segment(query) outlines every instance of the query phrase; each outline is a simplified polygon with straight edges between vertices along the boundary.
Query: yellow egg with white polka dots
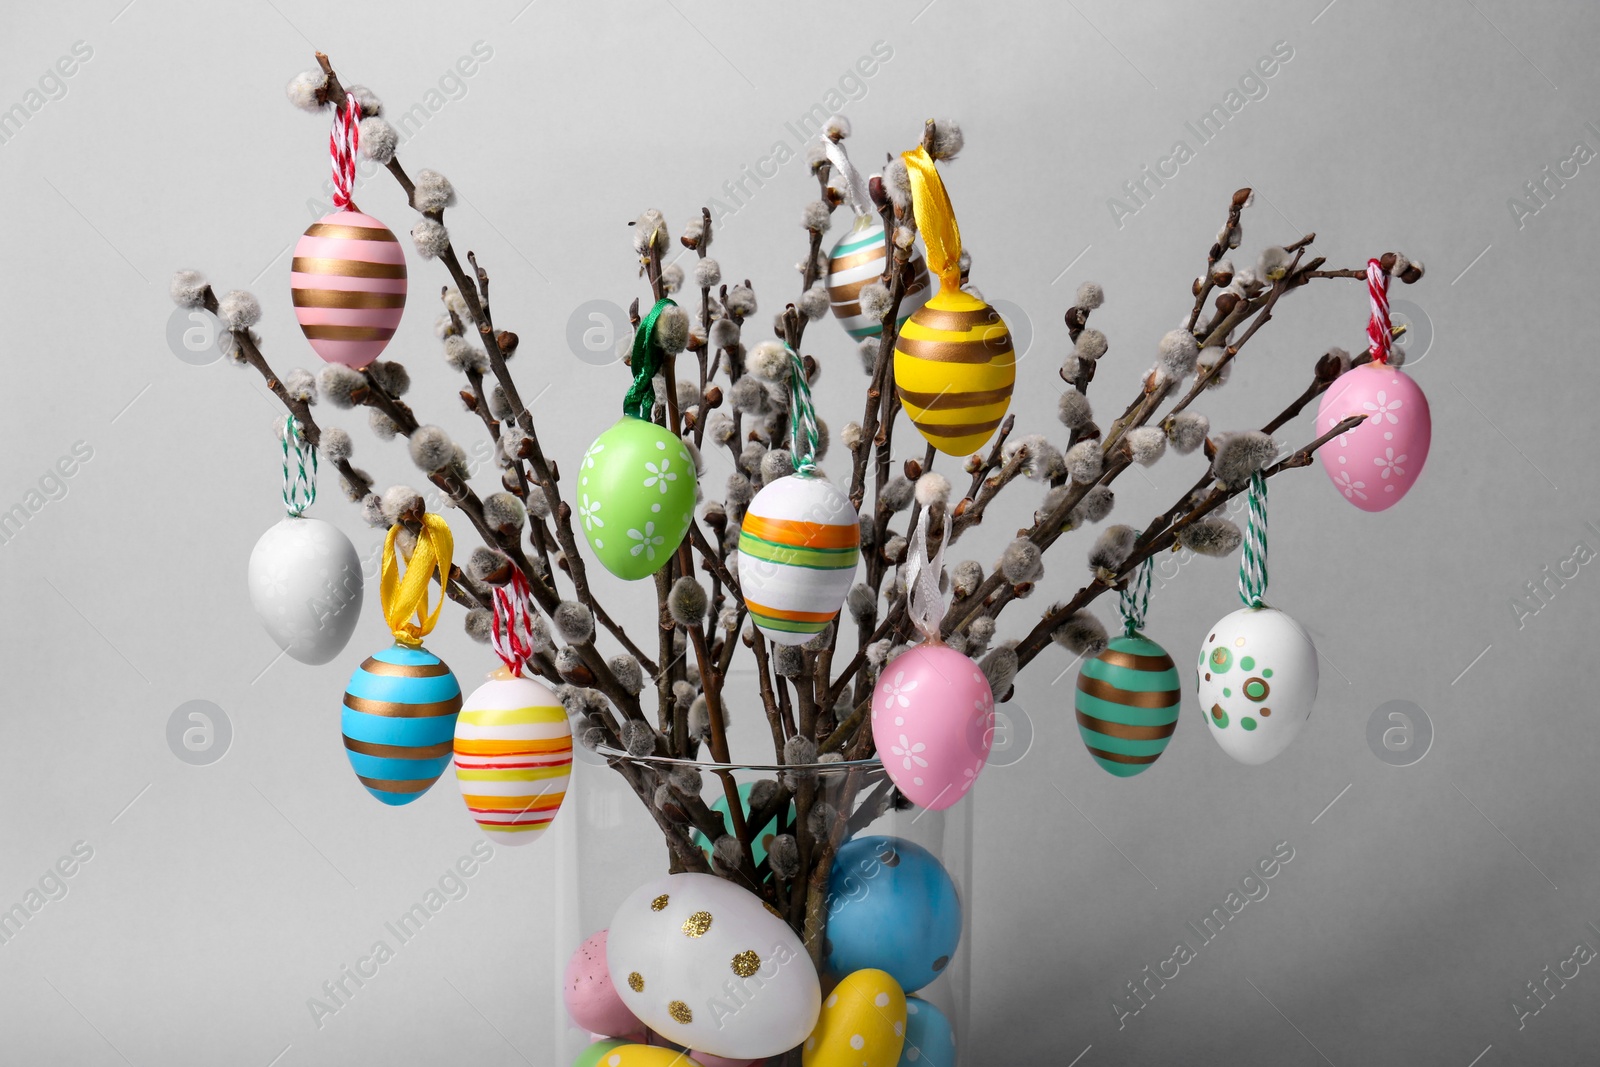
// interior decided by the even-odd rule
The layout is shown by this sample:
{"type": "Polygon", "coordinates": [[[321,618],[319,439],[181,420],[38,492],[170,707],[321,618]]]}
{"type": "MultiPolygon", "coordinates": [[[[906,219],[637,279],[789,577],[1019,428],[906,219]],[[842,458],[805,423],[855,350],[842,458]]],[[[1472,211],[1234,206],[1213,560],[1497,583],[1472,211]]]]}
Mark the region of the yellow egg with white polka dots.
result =
{"type": "MultiPolygon", "coordinates": [[[[700,1063],[685,1053],[666,1048],[634,1044],[621,1044],[601,1049],[595,1058],[580,1057],[574,1067],[631,1067],[701,1067],[700,1063]]],[[[591,1052],[598,1046],[591,1046],[591,1052]]]]}
{"type": "Polygon", "coordinates": [[[863,969],[847,975],[823,1002],[816,1027],[802,1046],[802,1067],[897,1067],[903,1048],[907,1015],[906,996],[893,977],[881,970],[863,969]]]}

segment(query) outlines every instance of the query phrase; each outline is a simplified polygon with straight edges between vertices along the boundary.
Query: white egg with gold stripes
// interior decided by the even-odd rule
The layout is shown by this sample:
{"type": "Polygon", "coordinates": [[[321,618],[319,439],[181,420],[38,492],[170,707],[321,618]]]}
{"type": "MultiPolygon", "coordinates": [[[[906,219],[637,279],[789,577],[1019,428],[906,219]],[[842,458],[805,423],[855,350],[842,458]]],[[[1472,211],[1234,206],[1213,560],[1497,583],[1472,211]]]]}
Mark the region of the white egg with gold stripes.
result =
{"type": "Polygon", "coordinates": [[[572,758],[572,731],[564,708],[551,690],[539,682],[514,676],[502,667],[465,699],[456,723],[453,752],[458,785],[469,812],[495,844],[525,844],[541,836],[559,811],[567,790],[572,758]]]}
{"type": "MultiPolygon", "coordinates": [[[[830,256],[827,281],[831,310],[850,335],[858,340],[879,335],[883,326],[878,320],[862,314],[859,295],[864,285],[881,280],[887,267],[887,250],[882,220],[876,214],[857,217],[856,224],[835,246],[830,256]]],[[[901,322],[926,303],[934,290],[923,256],[914,251],[910,263],[914,275],[902,299],[899,312],[901,322]]]]}

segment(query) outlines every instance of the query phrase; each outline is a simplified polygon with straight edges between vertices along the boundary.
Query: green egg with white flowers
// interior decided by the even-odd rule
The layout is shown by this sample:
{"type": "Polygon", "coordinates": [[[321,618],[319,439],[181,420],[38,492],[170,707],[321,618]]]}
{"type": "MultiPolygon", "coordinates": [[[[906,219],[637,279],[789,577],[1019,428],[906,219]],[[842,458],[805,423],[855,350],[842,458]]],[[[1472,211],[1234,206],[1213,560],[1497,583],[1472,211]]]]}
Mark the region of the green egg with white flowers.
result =
{"type": "Polygon", "coordinates": [[[626,415],[594,441],[580,463],[575,493],[577,517],[592,553],[609,572],[627,581],[649,577],[667,564],[688,531],[697,497],[697,478],[693,459],[683,440],[666,428],[632,415],[626,415]]]}

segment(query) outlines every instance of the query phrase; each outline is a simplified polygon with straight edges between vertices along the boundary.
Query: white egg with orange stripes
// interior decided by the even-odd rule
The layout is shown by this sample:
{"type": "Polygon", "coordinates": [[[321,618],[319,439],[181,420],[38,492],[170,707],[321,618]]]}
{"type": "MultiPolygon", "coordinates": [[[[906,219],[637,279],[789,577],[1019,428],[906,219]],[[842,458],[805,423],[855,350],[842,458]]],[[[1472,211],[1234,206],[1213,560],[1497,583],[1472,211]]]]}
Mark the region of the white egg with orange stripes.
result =
{"type": "Polygon", "coordinates": [[[502,667],[465,699],[455,726],[454,754],[457,782],[470,813],[494,843],[522,844],[540,837],[558,813],[567,791],[572,757],[572,734],[566,712],[552,691],[538,681],[513,676],[502,667]]]}
{"type": "Polygon", "coordinates": [[[770,640],[780,644],[801,644],[823,631],[839,612],[854,577],[859,557],[860,534],[859,517],[847,497],[822,476],[795,474],[774,480],[763,488],[751,502],[742,521],[739,542],[739,577],[741,592],[754,622],[770,640]]]}

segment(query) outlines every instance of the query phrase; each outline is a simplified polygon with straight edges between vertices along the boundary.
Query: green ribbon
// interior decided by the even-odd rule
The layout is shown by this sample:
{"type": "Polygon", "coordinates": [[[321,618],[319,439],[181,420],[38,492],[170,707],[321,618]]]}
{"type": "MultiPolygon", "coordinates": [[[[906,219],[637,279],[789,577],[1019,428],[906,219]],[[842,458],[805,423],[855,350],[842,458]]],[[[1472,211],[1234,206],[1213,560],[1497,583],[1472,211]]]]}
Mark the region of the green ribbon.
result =
{"type": "Polygon", "coordinates": [[[652,336],[658,319],[665,307],[676,306],[673,299],[662,297],[652,308],[640,323],[634,335],[631,363],[634,377],[623,403],[623,412],[647,420],[651,419],[655,398],[653,380],[663,364],[663,352],[652,336]]]}
{"type": "Polygon", "coordinates": [[[1267,494],[1266,479],[1259,470],[1252,474],[1247,495],[1248,515],[1241,556],[1239,583],[1240,598],[1247,607],[1261,607],[1268,582],[1267,557],[1267,494]]]}
{"type": "Polygon", "coordinates": [[[1126,636],[1132,636],[1143,629],[1147,615],[1152,581],[1152,559],[1146,558],[1138,567],[1126,586],[1119,594],[1121,611],[1126,636]]]}
{"type": "Polygon", "coordinates": [[[291,414],[287,418],[282,438],[283,462],[283,500],[289,517],[301,517],[306,509],[314,502],[316,495],[316,475],[318,467],[318,457],[315,448],[302,447],[301,427],[297,419],[291,414]],[[294,453],[296,473],[291,476],[290,465],[291,447],[294,453]],[[307,456],[309,452],[309,474],[307,468],[307,456]]]}
{"type": "Polygon", "coordinates": [[[785,344],[790,361],[791,395],[789,436],[791,453],[796,474],[809,477],[816,470],[816,454],[819,443],[819,430],[811,394],[801,357],[785,344]]]}

